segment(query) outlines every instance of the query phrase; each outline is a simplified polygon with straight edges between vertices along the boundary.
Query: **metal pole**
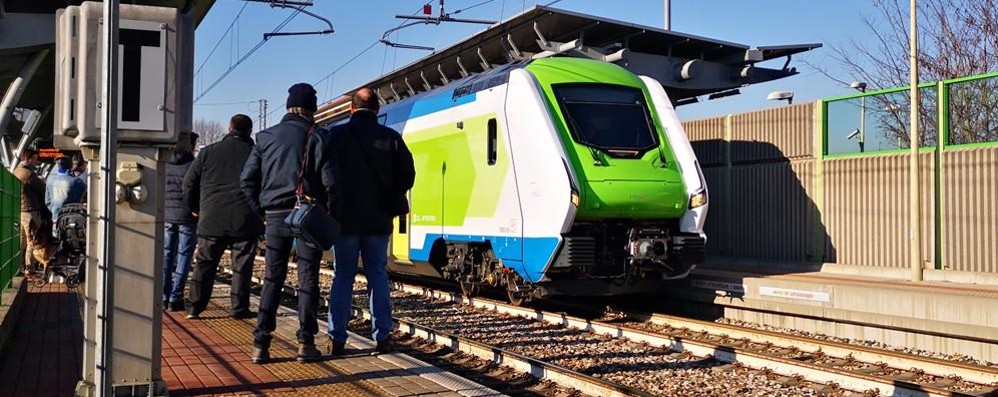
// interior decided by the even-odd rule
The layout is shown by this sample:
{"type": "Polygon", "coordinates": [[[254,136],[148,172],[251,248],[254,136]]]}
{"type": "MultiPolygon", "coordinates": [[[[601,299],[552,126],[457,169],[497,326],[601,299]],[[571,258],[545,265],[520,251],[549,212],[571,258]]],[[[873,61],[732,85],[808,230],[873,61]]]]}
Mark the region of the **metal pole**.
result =
{"type": "Polygon", "coordinates": [[[923,281],[923,270],[921,254],[921,205],[919,183],[919,142],[920,136],[918,126],[919,108],[917,42],[917,11],[916,0],[910,0],[910,54],[909,58],[910,68],[910,128],[909,132],[910,146],[910,154],[909,183],[910,251],[911,281],[923,281]]]}
{"type": "Polygon", "coordinates": [[[118,81],[118,46],[119,0],[105,0],[103,14],[102,93],[101,97],[102,127],[100,154],[100,183],[101,191],[100,234],[102,238],[100,256],[100,276],[97,295],[101,299],[98,310],[97,346],[98,350],[96,367],[96,397],[113,396],[112,359],[113,330],[114,250],[116,196],[115,192],[116,180],[115,170],[117,153],[118,81]]]}
{"type": "MultiPolygon", "coordinates": [[[[865,118],[866,106],[865,104],[866,100],[866,96],[861,97],[861,119],[859,143],[861,153],[865,152],[865,118]]],[[[863,91],[865,94],[865,89],[863,91]]]]}
{"type": "Polygon", "coordinates": [[[664,0],[664,30],[671,30],[671,0],[664,0]]]}

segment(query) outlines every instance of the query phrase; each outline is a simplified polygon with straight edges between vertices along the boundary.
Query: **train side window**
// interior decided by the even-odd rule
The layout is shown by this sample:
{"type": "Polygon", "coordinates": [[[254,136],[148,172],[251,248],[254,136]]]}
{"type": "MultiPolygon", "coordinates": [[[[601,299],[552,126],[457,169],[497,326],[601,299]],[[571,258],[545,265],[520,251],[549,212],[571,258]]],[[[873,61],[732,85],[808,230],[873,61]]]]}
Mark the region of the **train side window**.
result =
{"type": "Polygon", "coordinates": [[[488,120],[488,142],[487,161],[489,166],[494,166],[497,162],[497,136],[498,130],[497,123],[496,119],[493,118],[488,120]]]}

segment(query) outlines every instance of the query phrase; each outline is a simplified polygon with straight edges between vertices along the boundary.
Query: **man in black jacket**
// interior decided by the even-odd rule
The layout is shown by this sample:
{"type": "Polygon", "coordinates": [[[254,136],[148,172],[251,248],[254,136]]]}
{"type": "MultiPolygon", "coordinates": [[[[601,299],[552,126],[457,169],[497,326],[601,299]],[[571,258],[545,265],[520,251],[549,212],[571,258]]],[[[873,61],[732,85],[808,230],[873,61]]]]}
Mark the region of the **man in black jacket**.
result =
{"type": "Polygon", "coordinates": [[[353,285],[358,266],[358,254],[362,255],[372,311],[373,339],[377,341],[377,353],[385,353],[391,350],[390,336],[393,326],[390,304],[389,283],[386,266],[388,246],[393,228],[393,219],[408,212],[405,194],[413,187],[415,175],[413,157],[398,131],[378,124],[379,100],[373,89],[362,88],[353,95],[351,106],[352,115],[349,122],[332,128],[317,139],[324,141],[315,165],[321,168],[322,182],[328,188],[335,175],[335,188],[328,191],[328,204],[335,218],[341,223],[342,234],[335,244],[335,262],[333,283],[329,296],[329,316],[330,354],[343,355],[347,333],[346,326],[349,319],[353,285]]]}
{"type": "MultiPolygon", "coordinates": [[[[300,179],[303,154],[313,128],[313,116],[317,106],[316,92],[310,84],[298,83],[290,87],[286,105],[287,113],[278,124],[257,134],[257,143],[242,173],[242,190],[253,209],[266,219],[266,268],[256,328],[254,332],[254,348],[251,358],[255,364],[269,361],[269,348],[276,325],[275,313],[280,302],[280,294],[287,276],[288,260],[295,237],[284,221],[296,204],[296,192],[300,179]]],[[[318,330],[316,314],[319,300],[318,265],[324,248],[312,247],[300,239],[296,245],[297,255],[299,329],[297,337],[299,343],[298,360],[304,362],[321,360],[321,354],[315,346],[314,337],[318,330]]],[[[316,196],[305,182],[302,193],[316,196]]]]}
{"type": "Polygon", "coordinates": [[[178,311],[184,310],[183,292],[186,285],[196,243],[196,234],[197,222],[184,196],[183,187],[184,179],[194,160],[193,154],[198,135],[192,132],[186,142],[182,142],[175,148],[171,159],[167,162],[166,169],[165,196],[165,226],[163,274],[163,310],[178,311]]]}
{"type": "Polygon", "coordinates": [[[248,115],[238,114],[231,118],[228,134],[221,141],[203,148],[191,165],[184,182],[184,194],[190,208],[198,217],[198,244],[195,267],[187,309],[187,318],[199,318],[200,313],[205,310],[210,300],[219,262],[226,249],[231,249],[233,274],[230,312],[233,318],[251,318],[253,314],[249,308],[249,290],[255,256],[256,243],[261,231],[261,219],[251,208],[241,193],[239,177],[254,145],[250,137],[252,122],[248,115]]]}

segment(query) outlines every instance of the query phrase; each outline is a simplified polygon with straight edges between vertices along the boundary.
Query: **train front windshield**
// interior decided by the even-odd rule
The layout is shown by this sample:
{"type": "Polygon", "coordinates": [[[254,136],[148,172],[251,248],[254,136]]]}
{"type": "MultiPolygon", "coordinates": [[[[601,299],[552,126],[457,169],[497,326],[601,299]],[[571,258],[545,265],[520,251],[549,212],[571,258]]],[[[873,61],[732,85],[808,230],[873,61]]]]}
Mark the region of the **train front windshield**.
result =
{"type": "Polygon", "coordinates": [[[573,138],[579,143],[593,148],[611,151],[627,150],[639,152],[654,148],[658,143],[643,94],[640,89],[623,86],[603,84],[560,84],[552,87],[573,138]]]}

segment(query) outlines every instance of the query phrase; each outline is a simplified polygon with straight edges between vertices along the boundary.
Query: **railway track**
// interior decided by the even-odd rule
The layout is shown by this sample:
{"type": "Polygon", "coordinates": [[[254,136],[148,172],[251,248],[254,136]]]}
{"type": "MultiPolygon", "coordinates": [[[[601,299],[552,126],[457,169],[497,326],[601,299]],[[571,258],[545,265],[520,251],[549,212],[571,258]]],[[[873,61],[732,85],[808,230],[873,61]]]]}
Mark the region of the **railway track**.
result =
{"type": "MultiPolygon", "coordinates": [[[[676,392],[640,386],[655,382],[667,383],[685,376],[702,381],[704,385],[729,385],[710,394],[731,394],[740,385],[696,373],[709,371],[713,377],[739,377],[743,384],[759,383],[740,389],[744,392],[764,390],[766,395],[789,394],[982,396],[998,394],[998,369],[957,362],[731,325],[665,315],[625,316],[609,321],[589,320],[558,313],[518,307],[490,299],[468,299],[454,293],[421,286],[396,283],[395,314],[400,323],[400,331],[496,362],[567,385],[591,395],[643,395],[676,392]],[[577,365],[571,349],[558,349],[563,346],[582,346],[591,350],[575,352],[577,357],[628,357],[630,361],[602,363],[598,365],[577,365]],[[616,379],[605,367],[640,368],[641,377],[616,379]],[[601,380],[617,380],[599,387],[579,385],[587,377],[601,380]],[[521,342],[550,341],[543,349],[525,349],[521,342]],[[515,337],[515,331],[537,332],[536,337],[515,337]],[[676,367],[684,368],[686,374],[670,370],[676,367]],[[474,326],[488,331],[474,333],[474,326]]],[[[330,271],[324,270],[320,282],[327,284],[331,279],[330,271]]],[[[369,317],[365,310],[358,306],[355,310],[358,316],[369,317]]],[[[616,375],[629,371],[617,369],[616,375]]]]}

